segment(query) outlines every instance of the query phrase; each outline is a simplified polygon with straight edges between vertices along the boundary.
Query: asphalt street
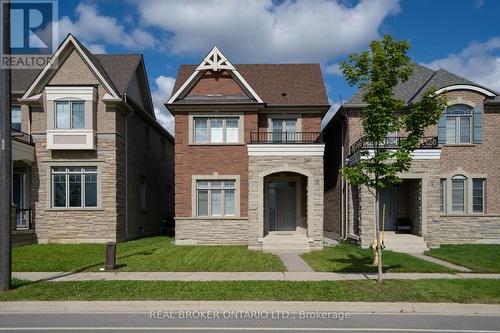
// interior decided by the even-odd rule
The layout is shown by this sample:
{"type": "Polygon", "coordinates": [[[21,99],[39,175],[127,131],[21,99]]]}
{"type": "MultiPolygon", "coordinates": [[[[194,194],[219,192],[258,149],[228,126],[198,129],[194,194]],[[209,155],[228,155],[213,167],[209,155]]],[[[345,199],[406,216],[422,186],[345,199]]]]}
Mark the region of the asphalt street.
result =
{"type": "Polygon", "coordinates": [[[336,332],[452,332],[500,332],[500,315],[450,315],[407,313],[398,313],[390,314],[322,312],[293,313],[284,311],[278,312],[245,312],[168,312],[156,311],[158,312],[122,313],[52,313],[38,314],[28,313],[0,314],[0,332],[138,332],[154,332],[161,331],[184,332],[200,332],[204,331],[223,332],[336,332]]]}

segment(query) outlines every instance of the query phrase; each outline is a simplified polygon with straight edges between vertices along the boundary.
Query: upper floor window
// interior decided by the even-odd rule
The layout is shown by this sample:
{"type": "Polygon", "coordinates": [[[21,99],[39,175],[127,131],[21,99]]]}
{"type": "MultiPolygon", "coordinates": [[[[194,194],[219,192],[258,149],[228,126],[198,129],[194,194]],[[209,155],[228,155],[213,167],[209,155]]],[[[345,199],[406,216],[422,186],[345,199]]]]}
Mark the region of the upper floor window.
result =
{"type": "Polygon", "coordinates": [[[194,129],[193,141],[196,143],[237,143],[239,142],[239,117],[216,117],[212,118],[206,117],[195,117],[193,121],[194,129]]]}
{"type": "Polygon", "coordinates": [[[21,131],[21,106],[19,105],[12,105],[11,110],[11,127],[14,129],[18,131],[21,131]]]}
{"type": "Polygon", "coordinates": [[[55,167],[51,169],[52,183],[52,207],[57,208],[76,208],[97,207],[97,167],[55,167]]]}
{"type": "Polygon", "coordinates": [[[271,122],[273,137],[273,141],[281,142],[286,139],[290,141],[295,139],[295,134],[297,131],[297,119],[280,119],[272,118],[271,122]]]}
{"type": "Polygon", "coordinates": [[[457,104],[448,107],[445,112],[446,122],[446,144],[468,144],[472,142],[472,118],[473,108],[467,105],[461,104],[457,104]]]}
{"type": "Polygon", "coordinates": [[[81,129],[85,128],[85,105],[84,101],[55,101],[55,115],[56,129],[81,129]]]}

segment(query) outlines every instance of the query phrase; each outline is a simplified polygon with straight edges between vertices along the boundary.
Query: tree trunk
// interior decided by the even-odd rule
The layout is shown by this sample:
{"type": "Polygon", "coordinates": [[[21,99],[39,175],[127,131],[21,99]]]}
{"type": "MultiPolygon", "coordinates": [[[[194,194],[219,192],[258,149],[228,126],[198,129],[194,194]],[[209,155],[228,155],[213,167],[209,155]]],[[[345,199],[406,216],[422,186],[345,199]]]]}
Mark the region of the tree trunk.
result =
{"type": "Polygon", "coordinates": [[[382,283],[383,279],[382,274],[383,274],[382,267],[382,248],[380,231],[379,222],[379,204],[380,206],[379,199],[379,190],[375,189],[376,192],[375,197],[375,224],[376,230],[376,258],[378,270],[378,279],[377,279],[379,283],[382,283]]]}

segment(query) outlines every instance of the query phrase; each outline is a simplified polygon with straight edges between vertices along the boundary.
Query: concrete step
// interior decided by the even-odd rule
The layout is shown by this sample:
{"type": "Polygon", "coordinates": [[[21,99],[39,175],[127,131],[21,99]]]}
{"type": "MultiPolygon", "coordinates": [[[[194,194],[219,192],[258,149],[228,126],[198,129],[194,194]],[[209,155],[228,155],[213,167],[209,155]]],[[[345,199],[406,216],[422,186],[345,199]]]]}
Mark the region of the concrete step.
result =
{"type": "Polygon", "coordinates": [[[408,253],[422,253],[428,250],[427,245],[423,238],[412,234],[397,234],[393,232],[386,232],[384,235],[384,242],[386,249],[397,252],[408,253]]]}
{"type": "Polygon", "coordinates": [[[285,234],[281,233],[279,234],[270,234],[262,239],[263,252],[298,251],[303,252],[308,252],[311,250],[309,245],[310,241],[304,233],[293,233],[285,234]]]}

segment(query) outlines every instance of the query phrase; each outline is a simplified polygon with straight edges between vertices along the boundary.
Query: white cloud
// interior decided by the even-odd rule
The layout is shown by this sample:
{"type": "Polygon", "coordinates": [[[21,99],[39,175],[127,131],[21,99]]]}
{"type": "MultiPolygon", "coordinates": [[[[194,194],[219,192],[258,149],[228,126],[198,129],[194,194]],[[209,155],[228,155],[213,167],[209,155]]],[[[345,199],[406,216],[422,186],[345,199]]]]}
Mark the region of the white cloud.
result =
{"type": "Polygon", "coordinates": [[[107,53],[104,45],[102,44],[93,44],[85,43],[85,45],[90,52],[94,54],[103,54],[107,53]]]}
{"type": "Polygon", "coordinates": [[[173,134],[175,129],[174,120],[173,116],[168,112],[164,104],[169,98],[172,92],[175,82],[175,78],[171,77],[162,76],[156,77],[155,81],[157,88],[152,91],[152,99],[153,101],[155,114],[157,119],[169,132],[173,134]]]}
{"type": "Polygon", "coordinates": [[[342,76],[343,74],[339,64],[330,64],[332,65],[328,65],[325,70],[326,73],[332,75],[342,76]]]}
{"type": "Polygon", "coordinates": [[[195,53],[199,55],[207,51],[215,44],[230,55],[233,60],[253,62],[302,62],[307,61],[324,62],[336,56],[343,55],[364,46],[371,40],[379,37],[377,30],[384,18],[400,10],[398,0],[361,0],[356,6],[348,6],[341,2],[326,0],[287,0],[275,5],[272,0],[215,0],[209,1],[201,0],[183,1],[147,0],[128,0],[136,3],[142,24],[156,27],[164,30],[171,36],[165,44],[174,54],[195,53]]]}
{"type": "Polygon", "coordinates": [[[73,34],[87,44],[98,45],[103,43],[120,46],[131,49],[136,49],[153,48],[157,43],[154,37],[146,31],[139,29],[134,29],[128,32],[123,25],[119,24],[116,18],[102,15],[97,10],[97,6],[84,3],[80,3],[75,10],[77,19],[73,20],[67,16],[62,17],[58,22],[58,27],[59,37],[61,42],[69,32],[73,34]]]}
{"type": "Polygon", "coordinates": [[[473,81],[495,90],[500,90],[500,37],[496,37],[490,39],[485,42],[479,42],[475,41],[471,43],[459,53],[451,54],[444,58],[438,59],[424,65],[434,69],[442,68],[473,81]]]}

